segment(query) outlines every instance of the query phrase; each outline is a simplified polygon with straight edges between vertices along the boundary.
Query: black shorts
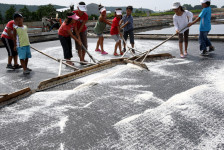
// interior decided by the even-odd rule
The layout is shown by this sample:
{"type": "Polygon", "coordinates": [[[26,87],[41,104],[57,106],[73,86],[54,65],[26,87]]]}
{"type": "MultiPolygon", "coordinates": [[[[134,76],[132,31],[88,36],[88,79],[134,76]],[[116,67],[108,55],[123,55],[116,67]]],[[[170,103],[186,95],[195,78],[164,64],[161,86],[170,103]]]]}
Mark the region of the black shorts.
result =
{"type": "Polygon", "coordinates": [[[71,37],[66,37],[59,35],[59,37],[63,50],[64,55],[64,59],[69,59],[73,57],[72,52],[72,46],[71,37]]]}
{"type": "MultiPolygon", "coordinates": [[[[80,34],[80,37],[81,41],[85,48],[88,49],[87,40],[87,31],[83,31],[85,32],[80,32],[79,36],[80,34]]],[[[79,45],[77,41],[76,42],[75,40],[76,50],[85,50],[82,48],[83,47],[79,45]]],[[[74,35],[75,35],[75,34],[74,33],[74,35]]]]}
{"type": "Polygon", "coordinates": [[[183,33],[180,33],[179,36],[179,43],[183,43],[183,41],[186,42],[188,42],[189,33],[189,29],[187,30],[183,33]]]}
{"type": "Polygon", "coordinates": [[[5,46],[7,50],[8,54],[8,56],[17,56],[18,55],[17,51],[14,51],[14,44],[13,40],[2,37],[2,39],[1,39],[5,46]]]}
{"type": "Polygon", "coordinates": [[[134,34],[133,30],[128,30],[130,31],[124,31],[124,35],[123,36],[125,40],[126,42],[129,35],[130,39],[130,43],[133,44],[134,44],[134,34]]]}

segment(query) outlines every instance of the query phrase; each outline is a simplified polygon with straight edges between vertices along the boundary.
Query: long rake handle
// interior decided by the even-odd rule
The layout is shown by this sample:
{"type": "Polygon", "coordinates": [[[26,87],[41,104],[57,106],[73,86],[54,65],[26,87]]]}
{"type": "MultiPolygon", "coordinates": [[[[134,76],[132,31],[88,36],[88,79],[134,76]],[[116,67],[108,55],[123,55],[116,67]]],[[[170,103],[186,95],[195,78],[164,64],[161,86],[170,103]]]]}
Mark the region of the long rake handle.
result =
{"type": "MultiPolygon", "coordinates": [[[[178,34],[176,33],[174,34],[158,45],[148,51],[141,53],[143,54],[137,55],[140,56],[136,59],[135,60],[141,59],[143,56],[144,58],[141,63],[143,63],[147,56],[150,52],[156,49],[168,41],[172,38],[178,34]]],[[[187,28],[189,27],[186,27],[181,30],[178,32],[181,32],[187,28]]]]}
{"type": "MultiPolygon", "coordinates": [[[[31,46],[31,48],[40,53],[58,62],[59,62],[59,60],[49,55],[48,55],[45,53],[31,46]]],[[[75,67],[64,62],[61,63],[63,64],[70,67],[71,68],[78,70],[80,69],[76,67],[75,67]]]]}
{"type": "Polygon", "coordinates": [[[96,62],[96,61],[88,51],[84,45],[82,43],[82,47],[86,52],[93,61],[95,64],[96,62]]]}
{"type": "Polygon", "coordinates": [[[144,56],[144,57],[141,63],[143,63],[145,60],[148,54],[152,51],[156,49],[168,41],[172,38],[177,35],[177,34],[178,33],[174,34],[170,37],[158,45],[152,49],[148,51],[147,52],[147,53],[139,57],[139,59],[144,56]]]}

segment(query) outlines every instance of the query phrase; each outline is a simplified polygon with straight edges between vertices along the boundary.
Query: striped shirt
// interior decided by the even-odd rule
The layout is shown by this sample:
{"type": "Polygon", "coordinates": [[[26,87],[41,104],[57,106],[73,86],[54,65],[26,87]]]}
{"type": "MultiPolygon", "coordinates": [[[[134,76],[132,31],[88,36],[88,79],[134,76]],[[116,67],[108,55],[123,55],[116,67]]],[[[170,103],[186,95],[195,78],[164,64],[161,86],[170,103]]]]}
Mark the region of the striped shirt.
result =
{"type": "Polygon", "coordinates": [[[10,28],[12,35],[13,33],[13,28],[15,27],[15,23],[14,20],[12,20],[8,22],[5,28],[2,33],[1,37],[3,37],[9,39],[14,39],[8,35],[8,31],[10,28]]]}

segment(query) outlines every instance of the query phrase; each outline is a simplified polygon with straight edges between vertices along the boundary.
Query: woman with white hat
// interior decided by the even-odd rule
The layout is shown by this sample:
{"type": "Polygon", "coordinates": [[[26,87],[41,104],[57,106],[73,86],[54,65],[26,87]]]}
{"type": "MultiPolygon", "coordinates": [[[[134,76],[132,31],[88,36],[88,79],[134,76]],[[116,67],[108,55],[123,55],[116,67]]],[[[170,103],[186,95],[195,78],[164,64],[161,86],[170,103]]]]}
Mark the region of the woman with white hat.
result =
{"type": "Polygon", "coordinates": [[[176,30],[176,34],[177,32],[179,36],[179,41],[180,57],[183,58],[188,55],[187,54],[188,44],[189,28],[186,28],[189,23],[192,22],[193,17],[193,13],[187,10],[184,10],[180,3],[179,2],[175,2],[174,4],[173,2],[173,6],[172,8],[175,13],[175,15],[173,17],[173,22],[176,30]],[[183,51],[183,40],[185,43],[185,50],[183,54],[183,51]]]}
{"type": "MultiPolygon", "coordinates": [[[[78,6],[78,10],[73,11],[73,13],[75,13],[79,18],[79,20],[77,22],[77,28],[73,28],[77,31],[74,31],[74,32],[78,38],[82,41],[82,43],[86,49],[87,47],[87,28],[86,24],[88,20],[88,16],[86,12],[87,10],[86,4],[83,2],[79,2],[78,6]]],[[[83,46],[79,45],[76,41],[75,43],[76,45],[76,49],[78,50],[79,58],[80,56],[80,61],[87,62],[84,60],[85,56],[85,50],[81,47],[83,46]]],[[[84,64],[82,63],[81,63],[79,64],[84,64]]]]}

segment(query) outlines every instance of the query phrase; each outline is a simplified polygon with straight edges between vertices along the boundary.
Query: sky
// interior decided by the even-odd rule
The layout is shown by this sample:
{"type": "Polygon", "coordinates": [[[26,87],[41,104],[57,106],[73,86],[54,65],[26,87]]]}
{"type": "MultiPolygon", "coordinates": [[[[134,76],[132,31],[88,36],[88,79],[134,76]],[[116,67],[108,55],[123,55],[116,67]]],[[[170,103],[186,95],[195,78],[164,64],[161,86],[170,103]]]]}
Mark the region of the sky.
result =
{"type": "MultiPolygon", "coordinates": [[[[172,7],[172,3],[175,2],[181,2],[181,4],[191,4],[192,6],[196,5],[200,5],[200,0],[157,0],[83,0],[86,4],[95,3],[100,4],[100,3],[105,6],[124,6],[131,5],[135,7],[136,8],[146,8],[151,9],[155,11],[159,11],[168,10],[172,7]]],[[[17,4],[37,5],[43,5],[51,3],[52,4],[60,5],[64,6],[68,6],[72,4],[77,5],[77,3],[80,1],[72,0],[1,0],[0,3],[17,4]]],[[[212,0],[212,5],[216,5],[219,7],[224,6],[224,0],[212,0]]]]}

